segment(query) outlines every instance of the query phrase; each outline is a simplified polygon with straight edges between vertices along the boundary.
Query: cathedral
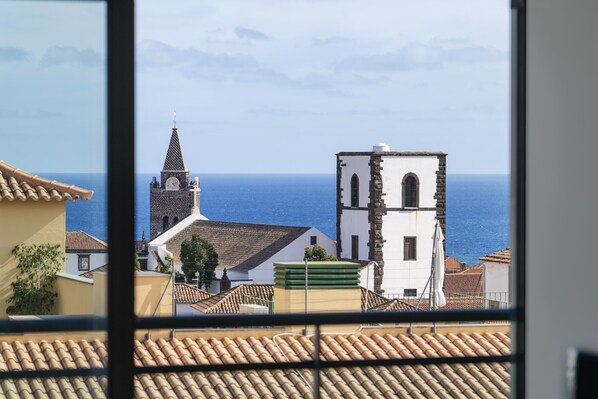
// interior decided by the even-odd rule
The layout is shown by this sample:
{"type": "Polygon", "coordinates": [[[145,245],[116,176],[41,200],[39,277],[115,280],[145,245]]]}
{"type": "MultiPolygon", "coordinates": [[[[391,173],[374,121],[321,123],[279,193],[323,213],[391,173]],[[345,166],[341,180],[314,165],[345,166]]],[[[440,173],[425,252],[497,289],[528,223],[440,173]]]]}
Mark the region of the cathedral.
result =
{"type": "Polygon", "coordinates": [[[195,207],[199,212],[199,182],[196,178],[193,182],[189,180],[190,173],[186,166],[175,120],[169,145],[159,181],[154,177],[150,183],[150,235],[151,239],[166,231],[180,221],[193,213],[195,207]]]}

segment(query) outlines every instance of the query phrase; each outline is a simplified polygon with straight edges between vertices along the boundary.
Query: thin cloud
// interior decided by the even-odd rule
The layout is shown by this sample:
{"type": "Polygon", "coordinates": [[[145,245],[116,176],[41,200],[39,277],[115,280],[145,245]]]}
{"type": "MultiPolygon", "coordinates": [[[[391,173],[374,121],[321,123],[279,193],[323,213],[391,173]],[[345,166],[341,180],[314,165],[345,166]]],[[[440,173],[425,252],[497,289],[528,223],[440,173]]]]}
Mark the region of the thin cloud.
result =
{"type": "Polygon", "coordinates": [[[14,47],[6,46],[8,47],[0,47],[0,62],[23,61],[27,60],[29,56],[28,52],[22,49],[14,47]]]}
{"type": "Polygon", "coordinates": [[[238,38],[242,39],[259,40],[269,40],[273,39],[269,36],[261,32],[241,26],[237,26],[235,29],[235,34],[236,34],[238,38]]]}
{"type": "Polygon", "coordinates": [[[338,64],[338,69],[344,71],[351,71],[383,73],[420,69],[439,69],[451,64],[466,64],[504,61],[508,59],[508,53],[489,46],[466,45],[456,42],[452,44],[446,41],[434,40],[428,43],[413,43],[392,53],[366,55],[347,57],[338,64]]]}
{"type": "Polygon", "coordinates": [[[314,38],[312,41],[313,45],[318,46],[333,46],[352,45],[356,43],[353,39],[345,38],[347,37],[334,36],[323,38],[314,38]]]}
{"type": "Polygon", "coordinates": [[[80,50],[71,46],[51,46],[46,51],[41,60],[41,64],[47,66],[54,66],[62,64],[73,64],[88,67],[95,67],[103,65],[104,61],[102,55],[94,50],[88,49],[80,50]]]}

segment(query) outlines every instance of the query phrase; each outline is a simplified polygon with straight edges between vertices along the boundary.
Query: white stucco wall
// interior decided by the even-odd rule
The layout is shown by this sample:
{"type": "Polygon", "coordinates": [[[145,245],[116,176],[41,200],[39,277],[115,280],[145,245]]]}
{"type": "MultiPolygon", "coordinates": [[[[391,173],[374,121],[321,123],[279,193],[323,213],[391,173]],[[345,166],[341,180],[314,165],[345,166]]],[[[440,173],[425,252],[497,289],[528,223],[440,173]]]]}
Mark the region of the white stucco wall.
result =
{"type": "Polygon", "coordinates": [[[368,245],[369,239],[369,231],[368,210],[344,209],[341,215],[341,253],[340,257],[348,259],[352,257],[352,235],[359,235],[359,257],[363,260],[367,260],[369,255],[369,249],[368,245]]]}
{"type": "Polygon", "coordinates": [[[346,163],[346,166],[343,166],[341,178],[342,200],[341,199],[343,206],[349,207],[351,204],[351,179],[353,174],[357,174],[359,181],[359,207],[367,207],[369,200],[369,190],[370,168],[369,164],[370,158],[369,156],[352,156],[348,157],[340,157],[341,163],[346,163]],[[345,161],[349,159],[349,163],[345,161]]]}
{"type": "Polygon", "coordinates": [[[419,183],[419,208],[431,208],[436,207],[436,200],[434,196],[436,192],[436,172],[439,168],[439,159],[435,156],[415,156],[393,157],[382,157],[382,167],[381,174],[383,182],[383,188],[385,195],[384,200],[387,208],[399,208],[403,206],[402,201],[402,184],[404,176],[409,173],[413,173],[418,177],[419,183]]]}
{"type": "MultiPolygon", "coordinates": [[[[417,289],[418,295],[422,292],[430,275],[434,231],[436,222],[436,209],[437,172],[439,168],[439,160],[436,155],[426,156],[383,156],[381,173],[384,197],[387,210],[382,223],[384,274],[382,288],[386,294],[403,294],[405,289],[417,289]],[[415,174],[419,182],[419,206],[417,210],[403,210],[403,178],[410,173],[415,174]],[[404,261],[404,237],[417,236],[416,260],[404,261]]],[[[340,221],[341,258],[351,258],[351,235],[359,235],[359,260],[369,260],[369,238],[370,223],[368,219],[368,211],[364,209],[342,209],[340,221]]],[[[360,178],[360,207],[367,207],[369,202],[370,156],[360,155],[341,155],[341,181],[342,197],[341,202],[344,207],[350,207],[350,178],[356,172],[360,178]]],[[[364,268],[361,274],[363,287],[366,285],[367,272],[364,268]]],[[[370,274],[370,288],[373,288],[372,274],[370,274]]]]}
{"type": "Polygon", "coordinates": [[[78,255],[90,255],[90,266],[88,271],[90,271],[101,266],[108,264],[108,253],[92,253],[80,252],[78,253],[66,253],[66,261],[65,272],[71,274],[75,275],[79,275],[88,272],[78,270],[78,255]]]}
{"type": "Polygon", "coordinates": [[[390,211],[383,217],[382,234],[385,241],[383,249],[384,273],[382,288],[386,294],[403,294],[405,289],[416,289],[419,296],[430,278],[433,241],[436,219],[436,211],[409,210],[411,211],[390,211]],[[416,236],[416,260],[404,260],[404,239],[407,236],[416,236]]]}
{"type": "Polygon", "coordinates": [[[336,248],[334,241],[316,228],[311,228],[280,251],[257,267],[248,272],[248,278],[257,284],[261,284],[265,283],[270,284],[274,282],[274,262],[295,261],[299,261],[303,260],[305,248],[310,246],[310,240],[311,236],[317,236],[317,244],[325,249],[328,254],[335,254],[336,248]]]}
{"type": "Polygon", "coordinates": [[[493,300],[498,297],[503,298],[509,298],[509,291],[510,269],[511,269],[509,264],[490,262],[485,262],[483,267],[484,289],[487,299],[493,300]],[[508,293],[504,295],[501,293],[508,293]]]}

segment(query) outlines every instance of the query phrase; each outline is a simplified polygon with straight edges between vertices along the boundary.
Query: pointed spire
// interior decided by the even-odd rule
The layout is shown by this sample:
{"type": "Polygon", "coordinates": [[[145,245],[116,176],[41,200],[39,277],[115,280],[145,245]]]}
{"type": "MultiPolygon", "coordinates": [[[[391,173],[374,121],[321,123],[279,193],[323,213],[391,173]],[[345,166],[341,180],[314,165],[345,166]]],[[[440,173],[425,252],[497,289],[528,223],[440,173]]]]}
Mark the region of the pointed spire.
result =
{"type": "Polygon", "coordinates": [[[163,171],[187,171],[186,165],[184,159],[183,154],[178,135],[178,131],[176,127],[176,111],[174,114],[174,125],[168,150],[166,156],[163,168],[163,171]]]}

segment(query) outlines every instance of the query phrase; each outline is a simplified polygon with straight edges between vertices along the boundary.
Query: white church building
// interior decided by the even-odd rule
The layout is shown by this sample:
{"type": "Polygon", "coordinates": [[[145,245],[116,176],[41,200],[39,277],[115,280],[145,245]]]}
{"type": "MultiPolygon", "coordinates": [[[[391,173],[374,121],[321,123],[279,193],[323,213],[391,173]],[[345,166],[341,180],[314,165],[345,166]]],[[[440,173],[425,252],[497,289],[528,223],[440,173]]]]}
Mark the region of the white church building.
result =
{"type": "Polygon", "coordinates": [[[364,265],[369,261],[375,261],[379,266],[363,267],[361,277],[362,285],[381,293],[402,296],[428,296],[429,286],[423,291],[430,276],[434,233],[437,219],[446,237],[446,154],[439,152],[394,152],[385,144],[376,144],[371,152],[341,152],[337,154],[337,256],[341,259],[360,260],[364,265]]]}

